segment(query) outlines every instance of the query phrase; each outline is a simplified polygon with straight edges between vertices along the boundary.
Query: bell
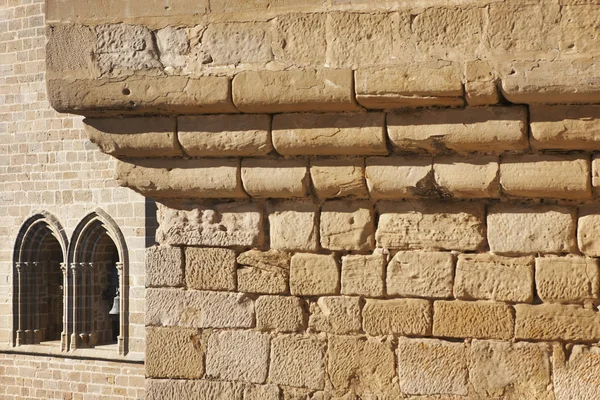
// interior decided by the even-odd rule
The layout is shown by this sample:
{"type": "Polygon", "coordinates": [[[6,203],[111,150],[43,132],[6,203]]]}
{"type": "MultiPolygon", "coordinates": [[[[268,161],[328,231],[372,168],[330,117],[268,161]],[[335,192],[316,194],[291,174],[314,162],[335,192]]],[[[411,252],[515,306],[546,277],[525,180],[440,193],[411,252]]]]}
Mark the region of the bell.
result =
{"type": "Polygon", "coordinates": [[[113,305],[110,311],[109,310],[109,315],[119,315],[120,313],[120,295],[118,294],[114,297],[113,301],[113,305]]]}

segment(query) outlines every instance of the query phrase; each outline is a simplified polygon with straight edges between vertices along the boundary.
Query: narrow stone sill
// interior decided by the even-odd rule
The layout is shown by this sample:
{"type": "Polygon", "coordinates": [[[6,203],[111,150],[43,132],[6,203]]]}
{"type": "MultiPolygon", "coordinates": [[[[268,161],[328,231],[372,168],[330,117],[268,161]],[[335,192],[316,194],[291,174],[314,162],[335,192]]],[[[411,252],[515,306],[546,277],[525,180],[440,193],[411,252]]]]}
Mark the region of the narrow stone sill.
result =
{"type": "Polygon", "coordinates": [[[118,344],[102,345],[87,349],[78,349],[67,351],[61,351],[60,346],[60,341],[52,341],[34,345],[13,346],[4,344],[0,344],[0,353],[9,354],[34,355],[65,358],[70,359],[82,359],[101,360],[114,362],[117,361],[133,363],[144,363],[144,353],[131,352],[124,356],[118,354],[118,344]]]}

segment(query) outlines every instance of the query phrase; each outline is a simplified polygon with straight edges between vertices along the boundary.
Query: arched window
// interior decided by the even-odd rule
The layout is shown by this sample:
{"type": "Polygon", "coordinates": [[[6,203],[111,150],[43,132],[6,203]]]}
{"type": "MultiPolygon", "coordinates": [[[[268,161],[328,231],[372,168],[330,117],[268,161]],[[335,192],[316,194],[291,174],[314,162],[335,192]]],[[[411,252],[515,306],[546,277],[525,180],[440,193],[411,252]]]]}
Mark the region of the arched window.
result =
{"type": "Polygon", "coordinates": [[[13,255],[14,266],[13,275],[14,299],[14,341],[16,345],[33,344],[49,341],[64,341],[65,336],[64,323],[64,315],[65,305],[63,301],[66,267],[65,262],[67,243],[66,234],[56,218],[46,212],[40,212],[28,219],[21,228],[18,234],[13,255]]]}

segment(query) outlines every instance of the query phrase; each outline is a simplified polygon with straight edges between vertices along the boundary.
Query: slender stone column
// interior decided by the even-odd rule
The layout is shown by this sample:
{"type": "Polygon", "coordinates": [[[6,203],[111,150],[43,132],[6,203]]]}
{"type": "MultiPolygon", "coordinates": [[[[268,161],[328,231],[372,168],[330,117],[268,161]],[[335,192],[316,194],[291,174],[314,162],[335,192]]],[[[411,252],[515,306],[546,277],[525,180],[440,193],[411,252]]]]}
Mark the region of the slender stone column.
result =
{"type": "Polygon", "coordinates": [[[88,300],[89,312],[88,310],[89,320],[88,327],[89,345],[94,346],[97,341],[97,336],[96,332],[97,328],[96,323],[94,312],[95,300],[94,302],[95,292],[94,282],[95,284],[94,273],[95,271],[93,263],[87,263],[86,265],[88,272],[88,289],[89,293],[88,300]]]}
{"type": "Polygon", "coordinates": [[[68,349],[69,330],[68,326],[69,306],[70,298],[69,294],[68,273],[68,264],[63,262],[60,266],[62,272],[63,280],[63,315],[62,317],[63,329],[61,333],[61,351],[67,351],[68,349]]]}
{"type": "Polygon", "coordinates": [[[116,295],[120,297],[119,306],[119,334],[117,338],[118,343],[119,355],[125,355],[124,332],[125,327],[124,324],[124,317],[125,301],[124,297],[123,276],[123,262],[117,262],[116,265],[118,276],[117,292],[116,295]]]}
{"type": "Polygon", "coordinates": [[[17,273],[17,316],[17,320],[16,345],[19,346],[25,344],[25,333],[24,335],[25,321],[24,317],[25,307],[24,303],[25,299],[24,289],[25,283],[25,263],[17,262],[15,265],[17,273]]]}
{"type": "Polygon", "coordinates": [[[78,321],[78,291],[78,280],[80,265],[79,263],[71,263],[72,281],[72,315],[73,317],[71,338],[70,349],[74,350],[78,348],[78,336],[79,332],[78,321]]]}
{"type": "Polygon", "coordinates": [[[33,263],[29,262],[26,263],[25,274],[26,311],[26,315],[25,340],[27,344],[33,344],[33,308],[34,304],[33,299],[33,279],[32,275],[33,263]]]}
{"type": "Polygon", "coordinates": [[[43,274],[43,262],[33,262],[31,270],[32,286],[32,324],[31,328],[32,332],[32,344],[39,344],[41,341],[40,321],[39,302],[39,293],[40,289],[39,286],[41,278],[39,274],[43,274]]]}

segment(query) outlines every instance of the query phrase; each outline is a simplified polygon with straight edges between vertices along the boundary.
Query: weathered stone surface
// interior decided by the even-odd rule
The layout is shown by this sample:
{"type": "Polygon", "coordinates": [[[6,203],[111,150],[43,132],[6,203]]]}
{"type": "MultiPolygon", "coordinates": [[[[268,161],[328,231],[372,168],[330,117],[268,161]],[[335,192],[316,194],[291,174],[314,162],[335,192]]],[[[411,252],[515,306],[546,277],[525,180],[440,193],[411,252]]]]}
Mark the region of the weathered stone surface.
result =
{"type": "Polygon", "coordinates": [[[430,339],[415,339],[399,338],[397,354],[397,366],[399,378],[400,391],[407,394],[424,395],[446,394],[467,395],[468,364],[469,348],[463,343],[454,343],[430,339]]]}
{"type": "Polygon", "coordinates": [[[279,294],[288,292],[288,285],[290,262],[291,256],[287,253],[282,252],[275,250],[271,250],[264,252],[257,250],[250,250],[239,255],[237,261],[241,268],[237,270],[237,277],[238,291],[250,293],[279,294]]]}
{"type": "Polygon", "coordinates": [[[92,57],[92,52],[96,44],[96,36],[94,31],[90,27],[74,24],[58,24],[54,25],[48,25],[46,32],[48,40],[46,50],[46,72],[48,78],[59,77],[91,77],[91,73],[94,63],[92,57]]]}
{"type": "Polygon", "coordinates": [[[393,258],[387,266],[386,282],[387,294],[391,296],[445,298],[452,296],[454,266],[454,258],[451,253],[435,252],[411,252],[399,251],[393,258]]]}
{"type": "Polygon", "coordinates": [[[579,345],[574,345],[567,356],[561,345],[555,345],[553,353],[553,379],[554,391],[557,400],[565,400],[594,399],[598,398],[598,389],[600,386],[600,348],[596,347],[590,347],[579,345]]]}
{"type": "Polygon", "coordinates": [[[455,274],[454,295],[457,299],[470,300],[477,299],[510,302],[532,302],[534,294],[534,257],[505,257],[487,253],[485,254],[463,254],[459,255],[455,274]]]}
{"type": "Polygon", "coordinates": [[[336,295],[339,291],[340,281],[339,268],[336,260],[333,255],[323,255],[304,253],[296,253],[291,257],[290,278],[290,291],[292,295],[306,296],[329,295],[336,295]]]}
{"type": "Polygon", "coordinates": [[[174,205],[168,207],[159,203],[157,217],[159,224],[156,235],[157,241],[162,244],[179,245],[199,245],[224,247],[229,246],[261,246],[264,239],[262,207],[254,203],[227,203],[212,205],[186,203],[174,205]],[[170,208],[175,206],[179,208],[170,208]]]}
{"type": "Polygon", "coordinates": [[[465,158],[452,156],[450,157],[440,157],[434,159],[433,169],[437,190],[442,193],[455,198],[496,198],[500,196],[500,188],[498,176],[498,158],[494,156],[479,156],[476,158],[465,158]]]}
{"type": "Polygon", "coordinates": [[[251,328],[254,324],[254,302],[243,294],[239,293],[230,293],[172,289],[146,289],[146,325],[176,326],[202,328],[251,328]]]}
{"type": "Polygon", "coordinates": [[[427,196],[431,193],[435,193],[432,176],[432,160],[428,157],[375,157],[366,159],[365,178],[371,198],[379,200],[389,199],[417,198],[423,196],[427,196]]]}
{"type": "Polygon", "coordinates": [[[175,134],[176,122],[174,118],[158,117],[145,117],[143,118],[89,118],[85,120],[85,128],[90,141],[98,146],[102,152],[115,156],[140,157],[171,157],[183,155],[175,134]]]}
{"type": "Polygon", "coordinates": [[[514,318],[512,309],[508,304],[482,301],[470,302],[457,300],[455,301],[438,301],[434,302],[433,336],[464,338],[486,338],[507,340],[513,338],[514,328],[514,318]]]}
{"type": "Polygon", "coordinates": [[[522,107],[487,107],[483,108],[406,110],[389,114],[387,118],[388,134],[391,144],[396,148],[402,150],[425,150],[431,152],[448,149],[453,151],[467,153],[474,152],[499,153],[512,150],[524,150],[528,149],[527,124],[527,110],[522,107]]]}
{"type": "Polygon", "coordinates": [[[270,116],[266,115],[225,115],[191,116],[180,116],[177,120],[178,140],[187,155],[194,157],[258,156],[267,155],[272,149],[270,134],[270,116]]]}
{"type": "Polygon", "coordinates": [[[444,204],[423,203],[411,201],[402,203],[379,203],[377,207],[380,215],[376,236],[377,247],[408,250],[413,249],[456,250],[477,250],[482,248],[486,242],[484,235],[484,208],[482,204],[472,203],[448,203],[444,204]]]}
{"type": "Polygon", "coordinates": [[[163,28],[155,31],[156,44],[159,52],[159,59],[165,70],[176,69],[180,70],[186,66],[187,56],[190,51],[190,43],[185,28],[176,28],[172,26],[167,26],[163,28]]]}
{"type": "Polygon", "coordinates": [[[230,380],[257,383],[264,383],[267,376],[269,351],[271,339],[268,334],[252,331],[224,331],[222,332],[213,332],[208,339],[206,358],[206,373],[208,377],[224,380],[230,380]]]}
{"type": "Polygon", "coordinates": [[[242,160],[241,169],[241,177],[245,191],[253,197],[266,198],[281,198],[304,197],[306,193],[309,182],[308,171],[308,160],[304,159],[292,159],[288,160],[280,159],[258,159],[248,158],[242,160]]]}
{"type": "Polygon", "coordinates": [[[245,71],[236,75],[233,81],[232,87],[234,103],[239,110],[245,113],[318,112],[356,111],[360,108],[354,103],[352,70],[335,70],[331,69],[311,70],[267,71],[245,71]]]}
{"type": "Polygon", "coordinates": [[[60,112],[67,112],[89,116],[105,115],[140,114],[191,114],[234,113],[238,112],[231,100],[230,84],[227,77],[204,77],[192,78],[175,76],[146,78],[133,76],[119,81],[113,81],[106,79],[89,79],[69,80],[62,78],[51,79],[47,80],[48,98],[53,108],[60,112]]]}
{"type": "Polygon", "coordinates": [[[364,251],[372,249],[374,245],[374,222],[373,209],[371,204],[367,202],[345,201],[329,201],[322,205],[320,216],[320,241],[323,248],[331,250],[345,250],[364,251]]]}
{"type": "Polygon", "coordinates": [[[146,283],[146,287],[161,287],[170,286],[172,287],[183,286],[184,274],[184,265],[182,249],[177,247],[159,246],[154,246],[146,249],[146,261],[145,265],[146,283]]]}
{"type": "Polygon", "coordinates": [[[470,353],[469,378],[475,392],[479,396],[514,400],[528,398],[548,400],[554,399],[551,389],[551,365],[550,361],[551,345],[543,343],[530,343],[522,342],[516,343],[474,340],[471,345],[470,353]]]}
{"type": "Polygon", "coordinates": [[[594,300],[598,298],[600,294],[600,281],[598,261],[592,258],[578,257],[541,257],[536,259],[535,278],[537,293],[541,300],[545,302],[557,302],[564,303],[583,302],[587,300],[594,300]]]}
{"type": "Polygon", "coordinates": [[[580,251],[588,257],[600,257],[600,207],[593,205],[579,207],[579,216],[577,226],[577,240],[580,251]]]}
{"type": "Polygon", "coordinates": [[[284,335],[276,337],[272,341],[271,352],[270,358],[271,362],[269,373],[269,381],[276,384],[298,387],[305,387],[311,389],[323,389],[325,382],[325,361],[326,343],[319,336],[309,335],[304,336],[300,335],[284,335]]]}
{"type": "Polygon", "coordinates": [[[396,379],[394,352],[390,341],[377,338],[340,336],[333,335],[329,337],[327,370],[333,387],[340,390],[350,390],[357,395],[370,394],[379,394],[387,396],[399,394],[396,379]]]}
{"type": "Polygon", "coordinates": [[[406,107],[446,106],[461,106],[465,103],[462,98],[463,90],[459,68],[456,64],[445,62],[425,63],[401,64],[396,66],[383,68],[379,67],[374,68],[358,69],[355,74],[356,88],[356,98],[360,105],[370,109],[384,109],[406,107]]]}
{"type": "Polygon", "coordinates": [[[419,299],[403,299],[383,300],[367,299],[363,311],[363,327],[364,331],[373,336],[380,335],[427,336],[431,334],[432,311],[430,301],[419,299]]]}
{"type": "Polygon", "coordinates": [[[367,197],[367,193],[364,176],[364,159],[360,158],[345,158],[341,159],[318,159],[310,160],[310,174],[313,187],[318,198],[330,198],[350,196],[355,196],[361,198],[367,197]]]}
{"type": "Polygon", "coordinates": [[[596,195],[600,195],[600,157],[597,155],[593,155],[592,158],[591,168],[592,170],[592,182],[593,190],[596,195]]]}
{"type": "Polygon", "coordinates": [[[300,298],[296,297],[272,296],[260,296],[255,303],[257,323],[257,328],[263,330],[274,330],[278,332],[293,332],[305,329],[305,320],[303,307],[304,303],[300,298]]]}
{"type": "Polygon", "coordinates": [[[569,207],[546,205],[539,205],[534,207],[506,204],[490,205],[487,218],[487,232],[490,249],[493,253],[511,255],[543,253],[565,253],[576,252],[575,228],[576,230],[575,210],[569,207]]]}
{"type": "Polygon", "coordinates": [[[550,156],[546,155],[521,155],[517,156],[504,156],[500,165],[500,182],[502,186],[503,193],[510,196],[552,198],[579,199],[587,199],[591,197],[590,166],[589,156],[573,155],[550,156]]]}
{"type": "Polygon", "coordinates": [[[239,174],[239,160],[220,159],[130,159],[125,161],[118,161],[116,169],[116,179],[121,186],[128,187],[148,197],[163,198],[242,198],[247,196],[243,190],[239,174]]]}
{"type": "Polygon", "coordinates": [[[181,399],[179,400],[219,400],[223,399],[242,400],[242,389],[241,385],[231,382],[225,382],[201,380],[161,379],[147,379],[146,385],[147,397],[148,400],[181,399]]]}
{"type": "Polygon", "coordinates": [[[385,126],[385,113],[356,113],[352,114],[340,113],[328,113],[308,114],[281,114],[273,116],[273,126],[272,135],[274,148],[279,154],[287,156],[304,155],[370,155],[387,154],[385,126]]]}
{"type": "Polygon", "coordinates": [[[516,313],[515,336],[518,339],[528,339],[549,341],[554,340],[588,342],[596,341],[600,340],[600,313],[590,309],[585,309],[577,305],[546,304],[538,305],[532,305],[518,304],[514,306],[516,313]]]}
{"type": "Polygon", "coordinates": [[[273,249],[295,251],[315,251],[318,249],[317,214],[318,209],[316,205],[306,202],[285,202],[281,203],[270,203],[268,206],[268,216],[270,228],[270,247],[273,249]]]}
{"type": "Polygon", "coordinates": [[[531,144],[535,149],[578,150],[600,150],[600,106],[594,105],[567,106],[563,105],[531,105],[530,110],[531,144]]]}
{"type": "Polygon", "coordinates": [[[180,328],[146,327],[146,345],[145,356],[146,376],[154,378],[171,378],[198,379],[203,377],[204,373],[204,355],[205,351],[202,336],[197,329],[189,328],[180,328]]]}
{"type": "Polygon", "coordinates": [[[360,332],[362,326],[361,321],[361,306],[359,297],[333,296],[325,296],[310,304],[310,310],[309,327],[311,330],[336,334],[348,334],[360,332]]]}
{"type": "Polygon", "coordinates": [[[384,296],[386,257],[381,251],[376,251],[371,255],[350,255],[342,257],[341,282],[341,293],[345,295],[355,295],[371,297],[380,297],[384,296]]]}
{"type": "Polygon", "coordinates": [[[274,385],[247,385],[244,389],[243,400],[280,400],[280,390],[278,386],[274,385]]]}
{"type": "Polygon", "coordinates": [[[260,64],[268,62],[273,59],[273,55],[270,44],[270,38],[268,24],[264,22],[227,22],[209,24],[207,28],[202,34],[202,38],[199,44],[198,50],[210,57],[210,65],[227,65],[250,64],[256,63],[260,64]]]}
{"type": "Polygon", "coordinates": [[[326,32],[326,25],[327,15],[314,13],[291,13],[289,14],[278,15],[274,22],[271,34],[272,40],[272,50],[276,60],[285,64],[290,64],[302,66],[319,66],[324,64],[327,46],[327,42],[325,38],[326,32]]]}
{"type": "Polygon", "coordinates": [[[496,77],[492,66],[487,62],[480,60],[470,61],[465,62],[465,97],[469,106],[473,106],[490,105],[498,103],[500,99],[499,93],[496,84],[496,77]]]}
{"type": "Polygon", "coordinates": [[[187,289],[214,290],[235,291],[236,287],[236,256],[235,251],[229,249],[217,248],[203,248],[187,247],[185,250],[185,278],[187,289]]]}

